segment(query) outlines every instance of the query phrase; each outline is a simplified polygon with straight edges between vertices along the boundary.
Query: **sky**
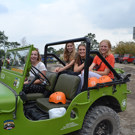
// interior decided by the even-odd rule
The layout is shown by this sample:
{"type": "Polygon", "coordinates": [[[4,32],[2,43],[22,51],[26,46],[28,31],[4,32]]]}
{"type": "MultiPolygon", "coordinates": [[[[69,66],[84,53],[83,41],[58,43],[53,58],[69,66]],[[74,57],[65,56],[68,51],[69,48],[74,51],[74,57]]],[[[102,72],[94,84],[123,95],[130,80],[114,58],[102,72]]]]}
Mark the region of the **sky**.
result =
{"type": "Polygon", "coordinates": [[[46,43],[76,38],[83,37],[89,33],[92,33],[96,35],[96,40],[99,42],[104,39],[109,39],[114,47],[120,41],[133,41],[133,27],[135,27],[135,0],[0,0],[0,31],[4,31],[5,34],[8,38],[8,42],[17,42],[21,43],[23,38],[27,39],[26,40],[27,44],[34,44],[40,51],[42,54],[44,51],[44,47],[46,43]]]}

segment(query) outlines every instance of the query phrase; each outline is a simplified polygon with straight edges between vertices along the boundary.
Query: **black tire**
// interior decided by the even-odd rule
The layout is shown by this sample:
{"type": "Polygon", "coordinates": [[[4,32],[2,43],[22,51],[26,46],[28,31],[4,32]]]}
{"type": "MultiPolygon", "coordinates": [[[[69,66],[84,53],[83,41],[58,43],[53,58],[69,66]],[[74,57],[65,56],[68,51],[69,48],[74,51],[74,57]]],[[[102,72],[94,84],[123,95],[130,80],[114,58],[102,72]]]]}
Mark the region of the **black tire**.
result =
{"type": "Polygon", "coordinates": [[[120,127],[120,124],[118,115],[115,111],[108,107],[104,106],[98,106],[94,108],[93,109],[88,111],[85,117],[83,125],[81,130],[77,131],[78,132],[77,135],[119,135],[120,129],[119,131],[120,127]]]}

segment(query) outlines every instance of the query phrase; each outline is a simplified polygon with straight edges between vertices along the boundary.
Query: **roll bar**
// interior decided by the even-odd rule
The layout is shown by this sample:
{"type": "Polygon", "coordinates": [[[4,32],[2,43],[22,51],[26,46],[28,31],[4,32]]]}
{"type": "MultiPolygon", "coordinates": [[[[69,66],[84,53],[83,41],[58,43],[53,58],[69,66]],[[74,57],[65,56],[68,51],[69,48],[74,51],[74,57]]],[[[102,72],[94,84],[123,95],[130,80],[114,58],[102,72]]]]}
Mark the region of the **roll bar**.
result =
{"type": "Polygon", "coordinates": [[[94,54],[98,55],[99,59],[100,57],[101,59],[113,73],[116,78],[118,79],[122,79],[121,77],[112,67],[101,54],[97,51],[90,51],[91,49],[91,42],[89,38],[85,37],[80,37],[82,38],[78,38],[67,40],[61,41],[49,43],[46,44],[44,50],[44,63],[47,67],[47,56],[52,55],[52,54],[47,53],[47,50],[49,46],[53,46],[57,45],[64,44],[71,42],[79,42],[84,41],[86,44],[86,58],[84,66],[84,85],[83,90],[89,89],[88,88],[88,74],[89,68],[87,63],[89,62],[89,58],[90,54],[94,54]]]}

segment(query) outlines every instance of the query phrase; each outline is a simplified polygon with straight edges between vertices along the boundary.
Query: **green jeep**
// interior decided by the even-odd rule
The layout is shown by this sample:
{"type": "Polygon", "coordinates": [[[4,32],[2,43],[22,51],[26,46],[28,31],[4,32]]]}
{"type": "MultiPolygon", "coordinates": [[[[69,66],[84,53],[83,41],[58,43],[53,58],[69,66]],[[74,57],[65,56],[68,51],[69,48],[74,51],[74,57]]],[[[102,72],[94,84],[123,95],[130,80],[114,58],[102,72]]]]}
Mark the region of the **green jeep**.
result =
{"type": "Polygon", "coordinates": [[[117,113],[124,111],[126,109],[127,101],[127,94],[131,92],[127,90],[127,86],[126,84],[129,80],[129,75],[118,74],[102,56],[98,51],[90,50],[91,45],[89,39],[85,37],[81,38],[74,39],[51,43],[46,44],[45,47],[44,62],[46,66],[48,66],[47,57],[52,56],[64,65],[63,61],[61,61],[55,54],[48,53],[47,49],[51,46],[63,44],[70,42],[80,42],[82,41],[86,43],[86,58],[84,70],[84,86],[80,93],[76,96],[77,89],[81,79],[77,76],[61,73],[58,77],[58,74],[53,72],[47,71],[46,78],[42,78],[39,70],[39,74],[35,73],[34,70],[38,70],[31,66],[30,61],[30,56],[34,46],[29,46],[17,49],[9,50],[7,51],[3,65],[0,66],[0,135],[39,135],[61,135],[65,134],[90,135],[119,135],[120,131],[120,125],[119,118],[117,113]],[[90,54],[95,54],[99,56],[102,60],[114,74],[115,78],[112,82],[110,82],[99,84],[93,87],[88,87],[88,64],[89,60],[88,58],[90,54]],[[24,81],[30,69],[33,71],[35,78],[31,83],[36,79],[40,79],[44,82],[46,82],[45,93],[33,93],[25,94],[22,90],[24,81]],[[49,102],[49,96],[51,93],[60,91],[65,93],[67,101],[66,104],[55,104],[49,102]],[[54,108],[59,109],[61,107],[65,107],[66,111],[63,116],[52,118],[49,117],[49,110],[54,108]]]}

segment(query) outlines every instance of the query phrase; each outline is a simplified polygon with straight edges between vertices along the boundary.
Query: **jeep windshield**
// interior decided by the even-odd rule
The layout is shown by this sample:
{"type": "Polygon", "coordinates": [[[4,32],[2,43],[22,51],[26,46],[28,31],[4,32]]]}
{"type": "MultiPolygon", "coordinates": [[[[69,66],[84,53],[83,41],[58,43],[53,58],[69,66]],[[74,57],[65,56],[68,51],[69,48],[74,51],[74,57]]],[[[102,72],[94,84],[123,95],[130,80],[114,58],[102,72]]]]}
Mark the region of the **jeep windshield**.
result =
{"type": "Polygon", "coordinates": [[[23,50],[11,50],[7,52],[6,57],[5,59],[3,68],[16,72],[23,74],[23,73],[25,66],[25,65],[29,51],[29,48],[27,48],[23,50]]]}
{"type": "Polygon", "coordinates": [[[30,63],[30,58],[31,52],[33,48],[33,46],[28,46],[26,47],[20,48],[9,50],[7,51],[4,61],[3,65],[0,72],[0,83],[4,85],[9,87],[9,88],[14,90],[19,93],[22,89],[24,80],[26,75],[29,71],[30,63]]]}

